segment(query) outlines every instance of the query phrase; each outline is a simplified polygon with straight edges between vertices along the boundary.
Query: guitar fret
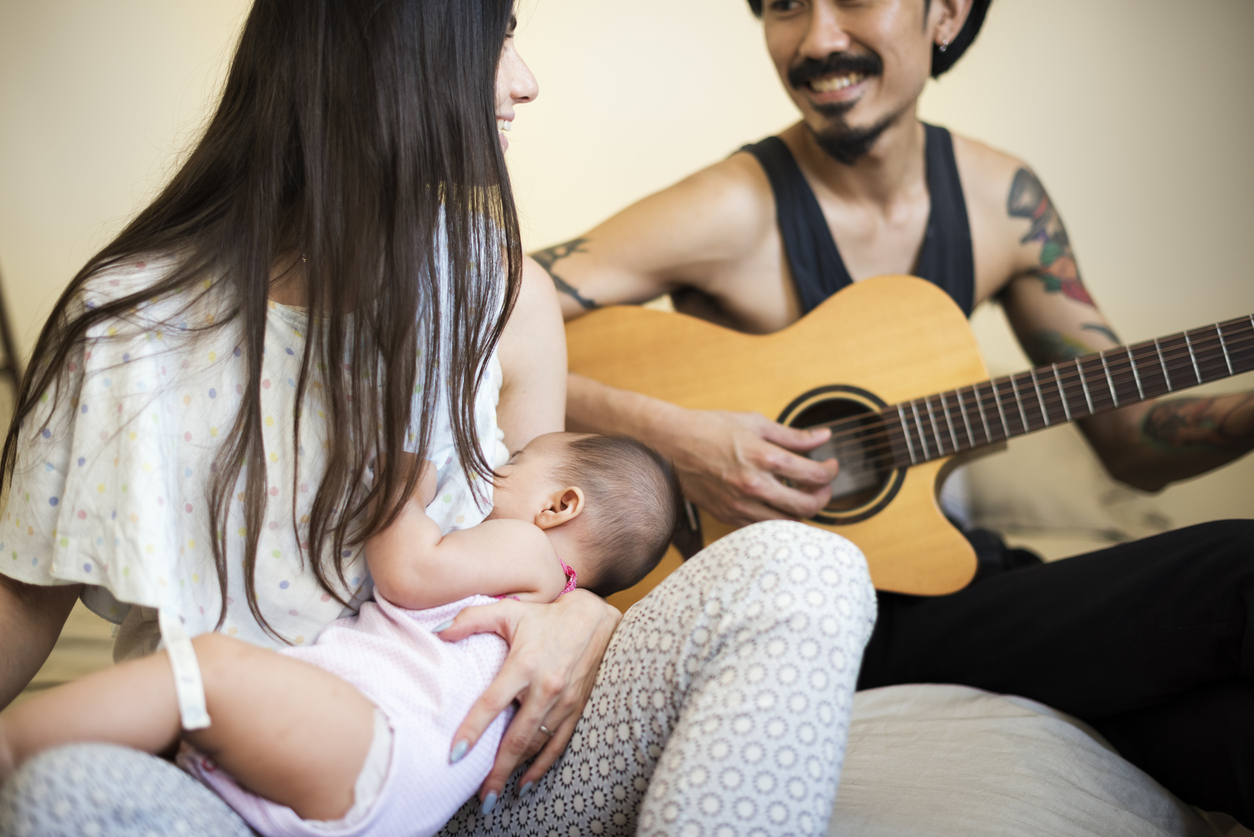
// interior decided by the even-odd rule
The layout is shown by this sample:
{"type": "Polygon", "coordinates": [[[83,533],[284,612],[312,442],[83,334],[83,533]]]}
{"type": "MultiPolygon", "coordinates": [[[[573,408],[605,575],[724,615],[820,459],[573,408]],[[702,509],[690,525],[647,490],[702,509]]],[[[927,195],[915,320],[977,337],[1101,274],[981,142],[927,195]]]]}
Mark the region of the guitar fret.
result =
{"type": "Polygon", "coordinates": [[[919,431],[920,442],[922,446],[925,459],[930,459],[931,457],[917,405],[916,401],[910,401],[916,425],[919,431]]]}
{"type": "Polygon", "coordinates": [[[1045,427],[1049,427],[1051,423],[1037,376],[1035,369],[1030,370],[1033,384],[1039,403],[1045,427]]]}
{"type": "Polygon", "coordinates": [[[950,412],[950,408],[947,406],[944,393],[940,393],[941,408],[949,428],[951,438],[953,442],[953,449],[956,454],[960,446],[954,427],[950,412]]]}
{"type": "Polygon", "coordinates": [[[1112,395],[1112,399],[1115,407],[1119,407],[1119,401],[1117,392],[1115,386],[1107,361],[1105,353],[1104,352],[1099,355],[1101,359],[1104,372],[1112,395]]]}
{"type": "Polygon", "coordinates": [[[1185,343],[1195,374],[1198,384],[1203,383],[1203,378],[1193,348],[1188,332],[1183,332],[1185,343]]]}
{"type": "Polygon", "coordinates": [[[1145,396],[1135,358],[1132,353],[1131,348],[1126,349],[1129,359],[1131,368],[1137,388],[1138,396],[1139,400],[1145,400],[1145,396]]]}
{"type": "Polygon", "coordinates": [[[1017,383],[1016,377],[1011,375],[1010,380],[1014,394],[1016,403],[1023,423],[1024,433],[1030,429],[1027,417],[1017,383]]]}
{"type": "Polygon", "coordinates": [[[911,460],[911,464],[917,464],[918,461],[915,455],[907,420],[902,405],[898,404],[897,406],[900,422],[906,442],[909,455],[911,460]]]}
{"type": "Polygon", "coordinates": [[[1069,405],[1069,399],[1064,385],[1061,379],[1057,363],[1052,364],[1054,374],[1058,387],[1066,419],[1069,423],[1072,419],[1072,415],[1069,405]]]}
{"type": "Polygon", "coordinates": [[[1222,351],[1229,375],[1235,374],[1231,359],[1228,352],[1226,342],[1224,338],[1221,326],[1216,326],[1216,331],[1219,339],[1220,345],[1222,351]]]}
{"type": "Polygon", "coordinates": [[[932,427],[939,456],[943,454],[943,439],[940,433],[932,407],[930,403],[930,397],[925,397],[924,402],[929,418],[930,423],[932,427]]]}
{"type": "Polygon", "coordinates": [[[1005,436],[1008,439],[1011,435],[996,383],[996,381],[991,381],[991,386],[998,409],[1005,436]]]}
{"type": "Polygon", "coordinates": [[[1084,371],[1080,358],[1076,358],[1075,363],[1085,398],[1088,409],[1090,415],[1094,413],[1093,403],[1091,397],[1084,375],[1084,371]]]}
{"type": "Polygon", "coordinates": [[[985,434],[985,440],[987,444],[993,442],[991,431],[987,419],[982,401],[982,397],[979,396],[978,389],[978,384],[972,386],[972,390],[976,397],[976,402],[981,418],[985,434]]]}
{"type": "Polygon", "coordinates": [[[977,447],[972,431],[962,395],[961,389],[955,391],[958,398],[961,413],[963,417],[963,421],[971,448],[977,447]]]}
{"type": "Polygon", "coordinates": [[[1153,344],[1157,352],[1158,359],[1163,372],[1165,382],[1168,392],[1174,391],[1159,341],[1158,339],[1154,339],[1153,344]]]}

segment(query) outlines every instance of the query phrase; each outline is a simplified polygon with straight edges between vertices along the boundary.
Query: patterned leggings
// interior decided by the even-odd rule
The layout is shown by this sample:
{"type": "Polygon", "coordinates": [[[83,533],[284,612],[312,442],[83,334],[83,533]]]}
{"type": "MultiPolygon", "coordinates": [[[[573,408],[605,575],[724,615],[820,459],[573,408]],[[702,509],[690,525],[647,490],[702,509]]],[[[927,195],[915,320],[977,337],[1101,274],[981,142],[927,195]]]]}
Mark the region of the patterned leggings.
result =
{"type": "MultiPolygon", "coordinates": [[[[490,816],[479,816],[477,800],[470,800],[441,833],[447,835],[753,835],[825,833],[836,793],[861,653],[874,623],[875,598],[861,553],[844,539],[801,524],[772,522],[741,529],[701,552],[627,613],[609,647],[591,697],[567,751],[526,798],[517,797],[512,781],[490,816]]],[[[22,837],[37,835],[250,834],[243,822],[204,787],[159,759],[103,745],[81,745],[52,751],[30,762],[0,792],[0,833],[22,837]]]]}

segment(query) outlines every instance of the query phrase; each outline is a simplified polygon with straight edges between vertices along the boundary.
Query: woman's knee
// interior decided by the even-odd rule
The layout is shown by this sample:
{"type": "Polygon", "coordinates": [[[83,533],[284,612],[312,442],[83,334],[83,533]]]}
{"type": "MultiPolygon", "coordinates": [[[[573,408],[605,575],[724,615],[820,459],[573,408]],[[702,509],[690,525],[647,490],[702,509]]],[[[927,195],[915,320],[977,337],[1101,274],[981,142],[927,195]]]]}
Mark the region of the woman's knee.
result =
{"type": "Polygon", "coordinates": [[[820,609],[834,609],[836,614],[858,623],[872,624],[876,613],[876,599],[865,558],[857,546],[844,537],[820,528],[794,521],[766,521],[742,528],[717,541],[701,553],[720,567],[720,575],[728,578],[745,577],[758,579],[781,591],[788,590],[803,601],[826,602],[820,609]]]}
{"type": "Polygon", "coordinates": [[[243,837],[252,834],[243,821],[214,794],[172,764],[140,752],[113,745],[82,744],[45,751],[22,766],[0,790],[0,834],[15,837],[67,837],[91,834],[108,837],[132,834],[213,834],[243,837]]]}

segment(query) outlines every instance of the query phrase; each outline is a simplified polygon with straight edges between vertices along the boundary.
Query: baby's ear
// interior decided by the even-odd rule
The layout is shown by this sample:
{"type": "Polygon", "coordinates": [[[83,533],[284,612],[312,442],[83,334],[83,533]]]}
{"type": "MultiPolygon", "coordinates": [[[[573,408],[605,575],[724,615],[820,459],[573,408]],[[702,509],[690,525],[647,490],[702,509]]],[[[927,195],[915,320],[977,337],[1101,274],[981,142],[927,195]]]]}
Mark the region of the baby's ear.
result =
{"type": "Polygon", "coordinates": [[[581,488],[572,486],[555,491],[548,499],[547,505],[537,514],[534,522],[540,529],[549,529],[573,520],[581,514],[585,505],[585,498],[581,488]]]}

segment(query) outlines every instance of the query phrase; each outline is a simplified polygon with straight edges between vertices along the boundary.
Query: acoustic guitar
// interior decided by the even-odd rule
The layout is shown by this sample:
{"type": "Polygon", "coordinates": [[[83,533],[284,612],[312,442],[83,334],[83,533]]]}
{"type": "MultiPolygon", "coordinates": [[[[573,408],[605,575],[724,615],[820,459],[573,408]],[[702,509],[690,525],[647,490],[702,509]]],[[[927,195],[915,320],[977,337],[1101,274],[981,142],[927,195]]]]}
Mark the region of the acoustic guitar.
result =
{"type": "MultiPolygon", "coordinates": [[[[971,545],[942,515],[936,498],[945,474],[960,461],[1002,445],[1006,439],[1254,369],[1254,315],[990,380],[964,314],[940,288],[910,276],[884,276],[850,285],[786,329],[767,335],[744,335],[689,316],[629,306],[605,307],[567,325],[570,369],[607,384],[692,408],[759,412],[788,426],[830,426],[833,437],[810,456],[819,461],[835,456],[840,465],[829,505],[808,522],[848,537],[864,551],[877,589],[920,595],[939,595],[962,589],[973,577],[977,563],[971,545]]],[[[706,544],[733,529],[702,512],[699,527],[706,544]]]]}

